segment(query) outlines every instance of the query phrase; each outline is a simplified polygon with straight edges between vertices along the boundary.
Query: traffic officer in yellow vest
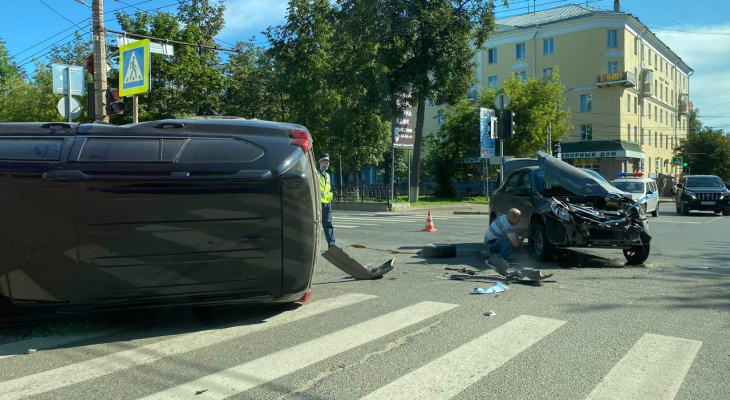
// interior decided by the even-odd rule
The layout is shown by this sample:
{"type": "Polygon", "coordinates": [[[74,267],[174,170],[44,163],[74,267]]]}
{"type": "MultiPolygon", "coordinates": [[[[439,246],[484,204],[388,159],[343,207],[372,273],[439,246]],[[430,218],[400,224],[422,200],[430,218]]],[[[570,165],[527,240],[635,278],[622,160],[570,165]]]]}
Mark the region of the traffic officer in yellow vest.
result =
{"type": "Polygon", "coordinates": [[[326,240],[329,246],[335,245],[334,230],[332,223],[332,212],[331,203],[333,196],[330,176],[326,172],[328,169],[330,162],[329,154],[325,153],[320,156],[318,161],[319,165],[319,178],[321,195],[322,209],[322,223],[326,240]]]}

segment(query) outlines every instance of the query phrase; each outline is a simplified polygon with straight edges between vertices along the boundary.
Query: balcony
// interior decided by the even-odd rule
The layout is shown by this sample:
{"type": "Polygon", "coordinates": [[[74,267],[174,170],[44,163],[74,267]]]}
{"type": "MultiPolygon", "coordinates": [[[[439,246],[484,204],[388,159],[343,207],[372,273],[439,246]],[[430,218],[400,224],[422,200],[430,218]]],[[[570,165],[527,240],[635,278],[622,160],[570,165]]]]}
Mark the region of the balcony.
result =
{"type": "Polygon", "coordinates": [[[626,87],[632,87],[636,86],[636,78],[635,74],[627,71],[625,72],[619,72],[609,73],[598,75],[597,82],[597,86],[602,87],[608,87],[612,85],[620,85],[626,87]]]}
{"type": "Polygon", "coordinates": [[[642,95],[646,97],[650,97],[654,96],[654,84],[649,82],[643,82],[642,85],[641,89],[642,95]]]}

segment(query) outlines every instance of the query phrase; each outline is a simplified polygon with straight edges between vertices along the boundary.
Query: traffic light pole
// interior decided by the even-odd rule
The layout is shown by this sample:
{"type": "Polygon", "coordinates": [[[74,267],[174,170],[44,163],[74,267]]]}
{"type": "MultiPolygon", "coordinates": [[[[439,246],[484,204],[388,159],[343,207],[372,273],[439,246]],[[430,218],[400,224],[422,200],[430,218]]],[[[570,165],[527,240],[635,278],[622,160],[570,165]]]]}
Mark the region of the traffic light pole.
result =
{"type": "Polygon", "coordinates": [[[500,109],[500,118],[498,122],[500,128],[498,131],[500,139],[500,159],[501,157],[500,164],[501,162],[500,171],[500,185],[504,182],[505,177],[504,176],[504,162],[505,160],[503,152],[504,135],[504,131],[505,125],[504,127],[503,111],[504,110],[500,109]]]}

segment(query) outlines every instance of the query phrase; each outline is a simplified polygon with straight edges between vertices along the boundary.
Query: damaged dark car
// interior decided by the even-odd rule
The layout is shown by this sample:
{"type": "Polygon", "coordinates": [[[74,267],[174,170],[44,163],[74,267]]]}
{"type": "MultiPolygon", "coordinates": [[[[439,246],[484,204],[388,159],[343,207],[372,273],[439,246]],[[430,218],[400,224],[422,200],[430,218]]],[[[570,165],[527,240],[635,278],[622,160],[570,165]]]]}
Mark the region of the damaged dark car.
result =
{"type": "Polygon", "coordinates": [[[523,214],[519,225],[515,227],[517,231],[527,229],[530,233],[530,248],[536,259],[549,262],[556,253],[569,248],[600,248],[621,249],[628,263],[634,265],[643,263],[649,256],[651,238],[645,211],[640,203],[610,184],[598,174],[577,168],[543,152],[538,152],[537,165],[518,169],[507,176],[503,183],[492,195],[490,206],[490,223],[511,208],[518,208],[523,214]]]}

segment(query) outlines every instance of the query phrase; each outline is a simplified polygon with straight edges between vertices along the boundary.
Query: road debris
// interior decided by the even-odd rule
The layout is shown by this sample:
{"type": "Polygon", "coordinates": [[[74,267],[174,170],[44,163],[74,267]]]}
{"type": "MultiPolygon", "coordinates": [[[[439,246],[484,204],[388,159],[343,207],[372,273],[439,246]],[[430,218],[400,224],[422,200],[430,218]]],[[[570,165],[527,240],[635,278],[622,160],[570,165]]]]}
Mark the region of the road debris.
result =
{"type": "Polygon", "coordinates": [[[511,282],[528,283],[535,283],[540,284],[548,278],[552,277],[552,274],[543,274],[540,270],[532,268],[516,268],[510,267],[508,262],[497,255],[493,255],[484,263],[511,282]]]}
{"type": "Polygon", "coordinates": [[[486,289],[479,287],[474,288],[474,293],[481,294],[493,294],[503,292],[510,288],[504,285],[500,282],[495,282],[497,283],[493,286],[486,289]]]}
{"type": "Polygon", "coordinates": [[[485,312],[484,315],[484,316],[493,317],[491,316],[496,316],[496,313],[495,312],[490,310],[490,311],[485,312]]]}

